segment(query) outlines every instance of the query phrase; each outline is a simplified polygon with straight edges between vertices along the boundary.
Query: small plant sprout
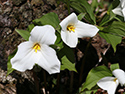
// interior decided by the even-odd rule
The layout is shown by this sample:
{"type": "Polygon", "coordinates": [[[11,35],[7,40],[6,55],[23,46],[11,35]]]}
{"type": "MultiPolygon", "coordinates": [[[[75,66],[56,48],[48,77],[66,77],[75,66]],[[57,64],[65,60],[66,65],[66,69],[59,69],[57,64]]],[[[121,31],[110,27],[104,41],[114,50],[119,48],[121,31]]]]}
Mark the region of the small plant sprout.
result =
{"type": "Polygon", "coordinates": [[[115,94],[116,89],[120,82],[121,86],[125,85],[125,72],[123,70],[119,69],[115,69],[112,73],[115,77],[105,77],[98,81],[97,84],[99,87],[105,90],[107,90],[108,94],[115,94]]]}
{"type": "Polygon", "coordinates": [[[71,14],[63,20],[60,24],[60,25],[62,28],[61,33],[61,37],[64,43],[68,45],[68,46],[72,48],[76,47],[76,46],[78,42],[78,38],[88,37],[92,37],[96,35],[99,30],[96,26],[88,24],[78,20],[77,15],[74,13],[71,14]]]}
{"type": "Polygon", "coordinates": [[[22,72],[28,69],[29,70],[31,70],[35,64],[37,64],[47,71],[50,74],[55,73],[59,73],[60,71],[60,62],[57,57],[56,54],[55,50],[48,46],[55,43],[56,39],[55,30],[52,26],[48,25],[44,25],[46,26],[35,26],[32,30],[30,34],[32,35],[29,37],[29,41],[24,42],[22,43],[18,46],[18,50],[16,54],[11,60],[12,68],[16,69],[17,70],[22,72]]]}
{"type": "Polygon", "coordinates": [[[124,17],[124,21],[125,19],[125,0],[120,0],[120,4],[114,9],[112,10],[114,14],[115,13],[116,14],[124,17]]]}

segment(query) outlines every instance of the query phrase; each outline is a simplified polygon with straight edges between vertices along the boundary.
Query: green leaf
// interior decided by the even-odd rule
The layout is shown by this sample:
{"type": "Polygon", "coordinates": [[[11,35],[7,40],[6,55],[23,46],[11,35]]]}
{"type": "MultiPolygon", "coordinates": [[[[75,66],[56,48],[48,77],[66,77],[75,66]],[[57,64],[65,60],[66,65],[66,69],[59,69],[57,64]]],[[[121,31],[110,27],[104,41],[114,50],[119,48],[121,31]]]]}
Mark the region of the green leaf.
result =
{"type": "Polygon", "coordinates": [[[103,31],[107,33],[108,33],[119,36],[124,37],[125,37],[125,22],[114,21],[111,25],[106,28],[105,27],[103,31]]]}
{"type": "Polygon", "coordinates": [[[71,1],[70,6],[79,13],[86,13],[85,18],[86,19],[91,23],[93,23],[93,22],[88,14],[88,13],[85,12],[87,11],[83,8],[85,7],[83,7],[77,2],[72,2],[71,1]]]}
{"type": "Polygon", "coordinates": [[[74,8],[76,11],[78,11],[79,13],[83,12],[84,13],[86,12],[88,15],[85,16],[86,19],[89,21],[91,21],[92,24],[96,24],[96,19],[95,19],[95,16],[93,12],[93,9],[91,6],[86,0],[71,0],[71,3],[70,4],[71,7],[74,8]],[[92,19],[90,20],[90,19],[92,19]],[[92,21],[91,20],[92,20],[92,21]]]}
{"type": "Polygon", "coordinates": [[[61,68],[61,70],[68,69],[70,71],[76,71],[75,66],[75,58],[72,48],[71,50],[68,46],[64,45],[64,46],[61,50],[57,52],[58,56],[62,63],[61,68]]]}
{"type": "Polygon", "coordinates": [[[120,1],[118,0],[113,0],[113,1],[109,7],[108,10],[108,12],[112,10],[112,9],[117,7],[119,5],[120,1]]]}
{"type": "Polygon", "coordinates": [[[85,91],[79,94],[96,94],[96,93],[98,89],[94,90],[91,90],[85,91]]]}
{"type": "Polygon", "coordinates": [[[99,4],[97,0],[92,0],[91,6],[95,9],[96,7],[97,9],[98,4],[99,4]]]}
{"type": "Polygon", "coordinates": [[[83,7],[77,2],[72,2],[71,1],[70,6],[75,9],[78,13],[85,13],[86,12],[84,8],[85,7],[83,7]]]}
{"type": "Polygon", "coordinates": [[[9,55],[7,65],[7,76],[15,70],[12,68],[11,61],[10,63],[11,58],[13,58],[17,51],[17,48],[13,53],[9,55]]]}
{"type": "Polygon", "coordinates": [[[112,24],[102,30],[104,32],[99,32],[100,36],[106,40],[107,42],[111,44],[114,50],[115,53],[117,44],[121,43],[122,39],[122,37],[125,37],[125,22],[114,21],[112,24]]]}
{"type": "Polygon", "coordinates": [[[116,15],[111,11],[109,12],[107,12],[104,16],[99,24],[99,26],[109,25],[108,24],[108,22],[113,21],[111,20],[116,19],[116,15]]]}
{"type": "Polygon", "coordinates": [[[78,20],[82,20],[82,19],[85,15],[87,13],[80,13],[78,16],[78,20]]]}
{"type": "Polygon", "coordinates": [[[109,23],[110,15],[106,13],[103,18],[102,17],[100,24],[99,22],[99,26],[102,26],[105,25],[108,21],[109,23]]]}
{"type": "Polygon", "coordinates": [[[31,30],[35,27],[34,24],[30,24],[27,29],[27,31],[31,32],[31,30]]]}
{"type": "MultiPolygon", "coordinates": [[[[95,86],[90,90],[87,89],[81,92],[82,87],[80,87],[79,89],[79,93],[77,94],[96,94],[97,90],[98,90],[98,86],[97,85],[95,86]]],[[[83,82],[82,86],[85,84],[83,82]]]]}
{"type": "Polygon", "coordinates": [[[89,3],[85,0],[77,0],[77,3],[79,1],[81,5],[85,8],[91,19],[93,20],[94,24],[96,24],[95,16],[93,12],[93,9],[89,3]]]}
{"type": "Polygon", "coordinates": [[[60,50],[64,47],[63,40],[62,42],[61,36],[59,32],[56,32],[57,39],[56,40],[55,44],[54,45],[50,45],[50,47],[52,47],[54,49],[59,51],[60,50]]]}
{"type": "Polygon", "coordinates": [[[56,29],[58,27],[59,23],[60,22],[57,14],[53,12],[52,12],[45,14],[45,15],[38,19],[33,20],[34,23],[40,25],[51,25],[56,29]]]}
{"type": "Polygon", "coordinates": [[[25,30],[23,30],[15,29],[17,33],[18,33],[26,40],[28,40],[30,35],[30,32],[29,32],[25,30]]]}
{"type": "Polygon", "coordinates": [[[72,71],[78,72],[77,71],[75,68],[75,63],[71,63],[66,56],[63,56],[61,59],[61,61],[63,65],[61,65],[61,70],[69,69],[67,70],[72,71]]]}
{"type": "Polygon", "coordinates": [[[114,52],[116,52],[116,48],[117,44],[121,43],[122,39],[122,37],[110,34],[109,33],[99,32],[99,35],[103,38],[110,44],[111,44],[114,50],[114,52]]]}
{"type": "Polygon", "coordinates": [[[98,66],[98,67],[91,69],[86,79],[86,81],[82,88],[82,92],[84,89],[88,89],[89,90],[94,87],[99,80],[104,77],[108,76],[112,76],[112,74],[110,70],[105,66],[98,66]]]}
{"type": "Polygon", "coordinates": [[[115,64],[111,64],[110,69],[112,71],[116,69],[120,69],[119,66],[119,64],[117,63],[115,64]]]}
{"type": "Polygon", "coordinates": [[[61,36],[59,32],[56,32],[57,39],[56,40],[55,45],[59,47],[56,49],[62,49],[64,47],[63,42],[61,38],[61,36]]]}

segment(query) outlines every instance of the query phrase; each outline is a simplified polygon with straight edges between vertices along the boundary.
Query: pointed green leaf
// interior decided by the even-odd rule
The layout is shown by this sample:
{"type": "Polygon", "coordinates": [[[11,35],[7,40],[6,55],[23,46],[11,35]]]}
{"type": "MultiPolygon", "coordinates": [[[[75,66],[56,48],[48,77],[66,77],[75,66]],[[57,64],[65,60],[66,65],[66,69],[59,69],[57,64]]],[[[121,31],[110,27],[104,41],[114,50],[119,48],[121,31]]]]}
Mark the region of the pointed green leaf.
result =
{"type": "Polygon", "coordinates": [[[111,64],[110,69],[112,71],[116,69],[119,69],[119,64],[117,63],[115,64],[111,64]]]}
{"type": "Polygon", "coordinates": [[[108,22],[110,22],[113,18],[117,20],[119,20],[119,18],[115,17],[116,15],[112,12],[113,8],[117,7],[119,4],[119,0],[113,0],[113,1],[110,5],[107,12],[103,18],[102,19],[99,25],[100,26],[102,26],[108,24],[108,22]]]}
{"type": "Polygon", "coordinates": [[[112,10],[112,9],[117,7],[119,5],[120,1],[118,0],[113,0],[113,1],[109,7],[108,10],[108,12],[112,10]]]}
{"type": "Polygon", "coordinates": [[[112,74],[110,70],[105,66],[98,66],[98,67],[91,69],[86,79],[86,81],[83,86],[82,88],[82,92],[84,89],[88,89],[89,90],[94,87],[99,80],[104,77],[108,76],[112,76],[112,74]]]}
{"type": "Polygon", "coordinates": [[[75,66],[75,57],[72,49],[65,45],[64,46],[59,52],[58,50],[58,56],[62,63],[61,68],[61,70],[67,69],[71,71],[76,71],[75,66]]]}
{"type": "Polygon", "coordinates": [[[116,52],[116,48],[117,44],[121,43],[122,39],[122,37],[110,34],[109,33],[99,32],[99,35],[103,38],[110,44],[111,44],[114,50],[114,52],[116,52]]]}
{"type": "Polygon", "coordinates": [[[116,15],[111,11],[109,12],[107,12],[104,16],[99,24],[99,26],[109,25],[107,24],[114,19],[116,19],[116,15]]]}
{"type": "Polygon", "coordinates": [[[86,0],[77,0],[77,2],[80,1],[79,2],[86,10],[92,20],[93,20],[94,24],[96,24],[95,16],[93,12],[93,8],[91,6],[86,0]]]}
{"type": "Polygon", "coordinates": [[[7,76],[15,70],[12,68],[11,61],[10,63],[11,58],[13,58],[17,51],[17,48],[13,53],[9,55],[7,65],[7,76]]]}
{"type": "Polygon", "coordinates": [[[93,24],[96,24],[96,21],[95,16],[93,12],[93,9],[89,3],[85,0],[71,0],[70,6],[80,13],[83,13],[81,12],[85,13],[86,11],[87,15],[85,17],[87,20],[93,24]]]}
{"type": "Polygon", "coordinates": [[[85,15],[87,13],[80,13],[78,16],[78,20],[82,20],[82,19],[85,15]]]}
{"type": "Polygon", "coordinates": [[[58,50],[58,51],[62,49],[64,47],[63,42],[61,38],[61,36],[59,32],[60,31],[56,32],[55,33],[57,37],[57,38],[54,45],[50,45],[51,47],[58,50]]]}
{"type": "Polygon", "coordinates": [[[72,71],[78,72],[77,71],[75,67],[75,62],[74,64],[70,62],[66,56],[63,56],[61,59],[62,65],[61,66],[61,70],[69,69],[67,70],[72,71]]]}
{"type": "Polygon", "coordinates": [[[31,32],[31,30],[35,27],[34,24],[30,24],[27,29],[27,31],[31,32]]]}
{"type": "Polygon", "coordinates": [[[28,40],[30,35],[30,32],[29,32],[25,30],[23,30],[15,29],[17,33],[18,33],[26,40],[28,40]]]}
{"type": "Polygon", "coordinates": [[[34,23],[40,25],[51,25],[56,29],[58,27],[59,23],[60,22],[57,14],[53,12],[52,12],[45,14],[45,15],[38,19],[33,20],[34,23]]]}
{"type": "Polygon", "coordinates": [[[87,92],[87,90],[79,94],[96,94],[96,93],[98,89],[94,89],[96,90],[88,90],[87,92]]]}
{"type": "Polygon", "coordinates": [[[105,27],[103,31],[107,33],[108,33],[119,36],[124,37],[125,37],[125,22],[114,21],[111,25],[106,28],[105,27]]]}
{"type": "Polygon", "coordinates": [[[61,36],[57,31],[56,34],[57,38],[55,44],[55,45],[59,47],[56,49],[62,49],[63,47],[63,42],[61,38],[61,36]]]}
{"type": "Polygon", "coordinates": [[[91,93],[95,94],[96,94],[96,93],[98,90],[98,86],[96,85],[90,90],[86,89],[83,91],[81,91],[81,90],[84,85],[84,82],[81,87],[79,89],[79,94],[93,94],[91,93]]]}
{"type": "Polygon", "coordinates": [[[97,0],[92,0],[91,6],[95,9],[95,7],[96,9],[99,4],[97,0]]]}
{"type": "Polygon", "coordinates": [[[72,2],[71,1],[70,6],[74,9],[79,13],[85,13],[86,12],[84,7],[83,7],[77,2],[72,2]]]}

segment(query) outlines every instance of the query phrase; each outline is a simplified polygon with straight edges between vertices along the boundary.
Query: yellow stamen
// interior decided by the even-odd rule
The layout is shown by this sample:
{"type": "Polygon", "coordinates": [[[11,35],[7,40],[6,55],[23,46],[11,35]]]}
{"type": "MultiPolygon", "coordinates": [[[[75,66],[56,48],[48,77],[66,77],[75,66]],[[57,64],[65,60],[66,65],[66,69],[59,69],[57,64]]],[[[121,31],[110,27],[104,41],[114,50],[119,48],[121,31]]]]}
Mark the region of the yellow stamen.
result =
{"type": "Polygon", "coordinates": [[[75,27],[73,25],[69,25],[68,24],[67,29],[70,33],[71,31],[75,32],[75,27]]]}
{"type": "Polygon", "coordinates": [[[115,77],[114,82],[116,82],[117,78],[116,79],[115,77]]]}
{"type": "Polygon", "coordinates": [[[37,54],[37,50],[40,50],[41,48],[39,44],[37,42],[33,47],[33,48],[37,54]]]}

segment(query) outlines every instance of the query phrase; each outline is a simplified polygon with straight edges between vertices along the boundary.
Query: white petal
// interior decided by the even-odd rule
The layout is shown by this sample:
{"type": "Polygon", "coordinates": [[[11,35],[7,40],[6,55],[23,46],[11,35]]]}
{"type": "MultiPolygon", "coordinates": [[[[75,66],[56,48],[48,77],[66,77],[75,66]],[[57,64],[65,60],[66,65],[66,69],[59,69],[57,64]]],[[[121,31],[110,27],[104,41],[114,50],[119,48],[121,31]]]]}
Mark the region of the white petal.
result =
{"type": "Polygon", "coordinates": [[[112,72],[113,74],[119,81],[122,87],[125,83],[125,72],[123,70],[119,69],[116,69],[112,72]]]}
{"type": "Polygon", "coordinates": [[[70,25],[74,25],[78,22],[77,15],[74,13],[71,14],[63,20],[62,21],[60,24],[60,26],[61,26],[63,31],[67,31],[67,26],[70,25]]]}
{"type": "Polygon", "coordinates": [[[29,42],[25,42],[21,43],[18,47],[18,50],[16,54],[11,60],[12,68],[16,69],[17,70],[22,72],[28,69],[31,70],[33,67],[35,63],[39,61],[39,57],[40,59],[38,52],[37,55],[33,49],[32,50],[33,43],[28,41],[29,42]]]}
{"type": "Polygon", "coordinates": [[[62,31],[61,32],[61,37],[64,43],[69,46],[69,47],[74,48],[76,47],[78,42],[77,33],[72,31],[71,32],[67,31],[66,32],[62,31]]]}
{"type": "Polygon", "coordinates": [[[43,26],[36,26],[32,29],[31,34],[30,40],[34,42],[40,42],[42,44],[48,44],[46,45],[54,44],[56,40],[55,29],[50,25],[47,25],[43,26]]]}
{"type": "Polygon", "coordinates": [[[123,8],[122,11],[124,19],[125,22],[125,8],[123,8]]]}
{"type": "Polygon", "coordinates": [[[48,72],[49,74],[58,73],[60,72],[60,62],[57,57],[56,54],[55,50],[50,47],[46,45],[42,45],[41,50],[41,57],[38,63],[39,67],[40,66],[48,72]]]}
{"type": "Polygon", "coordinates": [[[119,4],[119,6],[112,10],[114,14],[116,14],[122,16],[123,16],[122,9],[120,6],[119,4]]]}
{"type": "Polygon", "coordinates": [[[80,21],[78,21],[78,22],[75,26],[75,31],[76,31],[79,38],[88,37],[92,37],[96,35],[99,30],[96,26],[85,23],[84,23],[80,21]]]}
{"type": "Polygon", "coordinates": [[[112,77],[105,77],[103,78],[97,82],[97,85],[101,88],[105,90],[107,90],[108,94],[115,94],[116,89],[119,83],[117,79],[115,83],[114,80],[116,78],[112,77]]]}
{"type": "Polygon", "coordinates": [[[120,0],[121,7],[124,8],[125,8],[125,0],[120,0]]]}

